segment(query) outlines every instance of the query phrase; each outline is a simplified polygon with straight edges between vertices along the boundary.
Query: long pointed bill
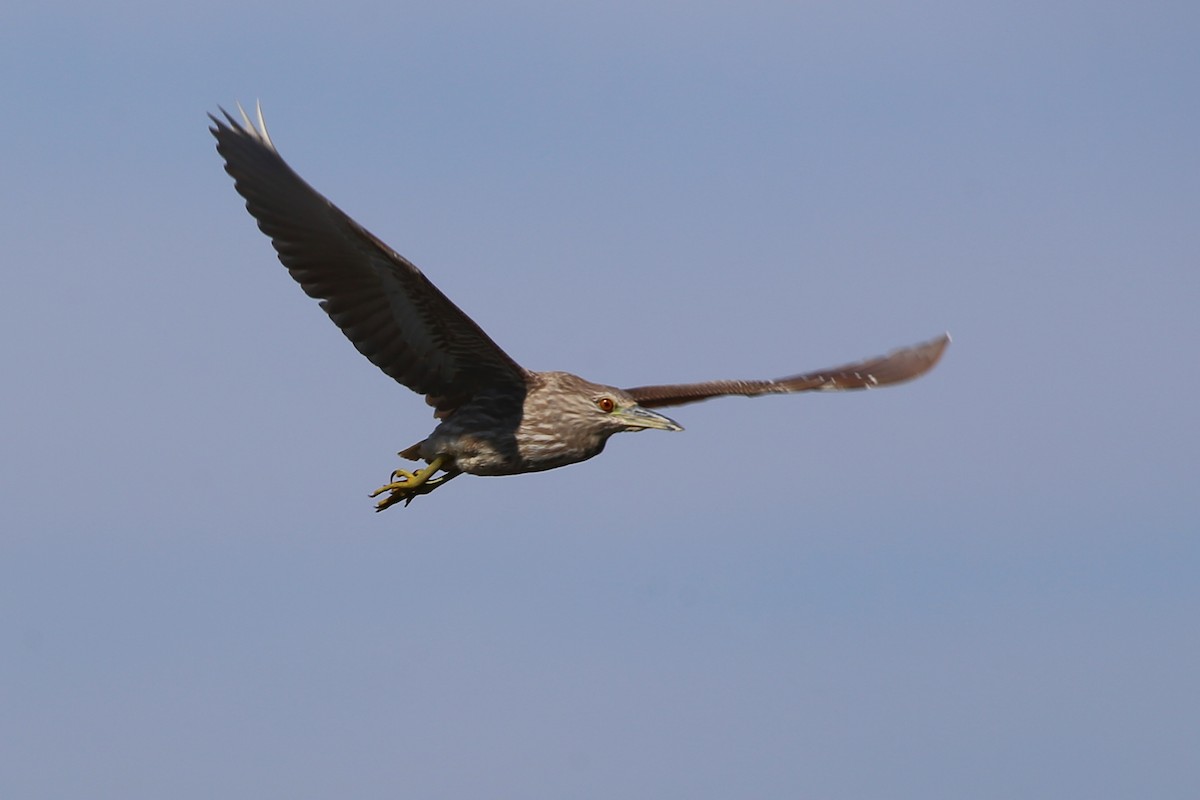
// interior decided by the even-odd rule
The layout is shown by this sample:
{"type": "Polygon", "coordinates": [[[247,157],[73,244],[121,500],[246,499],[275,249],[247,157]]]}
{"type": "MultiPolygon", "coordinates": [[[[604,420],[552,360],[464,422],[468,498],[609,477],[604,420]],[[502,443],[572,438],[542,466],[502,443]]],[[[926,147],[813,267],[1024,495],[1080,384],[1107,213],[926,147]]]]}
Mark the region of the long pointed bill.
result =
{"type": "Polygon", "coordinates": [[[656,412],[635,405],[621,409],[617,413],[629,430],[654,429],[673,431],[683,431],[682,427],[670,418],[656,412]]]}

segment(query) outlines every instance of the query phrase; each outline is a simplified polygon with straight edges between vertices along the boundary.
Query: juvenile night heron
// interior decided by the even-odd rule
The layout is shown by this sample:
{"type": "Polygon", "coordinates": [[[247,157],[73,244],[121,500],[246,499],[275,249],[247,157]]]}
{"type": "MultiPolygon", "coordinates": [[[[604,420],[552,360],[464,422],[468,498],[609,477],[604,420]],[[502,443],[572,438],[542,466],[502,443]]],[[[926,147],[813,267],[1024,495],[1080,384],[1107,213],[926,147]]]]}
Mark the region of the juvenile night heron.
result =
{"type": "Polygon", "coordinates": [[[751,396],[819,390],[852,390],[888,385],[916,378],[934,367],[950,340],[948,335],[862,362],[774,380],[731,380],[622,389],[594,383],[566,372],[532,372],[520,366],[413,265],[315,191],[286,164],[271,142],[259,107],[256,125],[239,106],[241,121],[222,109],[224,120],[210,114],[217,148],[258,226],[269,237],[282,263],[307,294],[315,299],[360,352],[393,379],[425,397],[440,422],[430,436],[400,452],[401,457],[428,464],[416,470],[395,469],[389,482],[370,495],[382,496],[376,510],[426,494],[464,472],[479,475],[509,475],[550,469],[586,460],[600,453],[613,433],[646,429],[683,430],[676,422],[653,410],[725,395],[751,396]]]}

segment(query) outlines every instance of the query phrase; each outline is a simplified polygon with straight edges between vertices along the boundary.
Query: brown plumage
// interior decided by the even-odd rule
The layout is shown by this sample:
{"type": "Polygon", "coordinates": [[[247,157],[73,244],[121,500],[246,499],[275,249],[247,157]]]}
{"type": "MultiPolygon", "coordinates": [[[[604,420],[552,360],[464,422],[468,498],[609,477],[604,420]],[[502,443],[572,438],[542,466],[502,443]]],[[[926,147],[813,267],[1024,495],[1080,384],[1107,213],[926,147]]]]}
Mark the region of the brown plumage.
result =
{"type": "Polygon", "coordinates": [[[926,372],[936,364],[951,339],[948,334],[918,345],[897,349],[886,355],[837,367],[771,380],[729,380],[687,384],[645,386],[626,390],[641,406],[649,408],[681,405],[720,396],[736,395],[753,396],[811,391],[833,391],[875,388],[909,380],[926,372]]]}
{"type": "Polygon", "coordinates": [[[598,455],[613,432],[647,429],[682,430],[674,421],[649,409],[695,402],[712,397],[870,388],[910,380],[933,368],[949,342],[948,335],[863,362],[775,380],[725,381],[619,389],[589,382],[567,372],[529,372],[514,361],[414,266],[316,192],[285,163],[272,144],[259,108],[256,126],[242,110],[240,121],[223,110],[224,120],[210,114],[218,152],[261,230],[269,236],[281,262],[309,296],[319,299],[322,308],[362,354],[399,383],[426,397],[440,423],[429,437],[401,452],[405,458],[427,461],[428,467],[412,472],[401,470],[371,496],[387,493],[376,510],[429,492],[459,474],[504,475],[551,469],[598,455]]]}

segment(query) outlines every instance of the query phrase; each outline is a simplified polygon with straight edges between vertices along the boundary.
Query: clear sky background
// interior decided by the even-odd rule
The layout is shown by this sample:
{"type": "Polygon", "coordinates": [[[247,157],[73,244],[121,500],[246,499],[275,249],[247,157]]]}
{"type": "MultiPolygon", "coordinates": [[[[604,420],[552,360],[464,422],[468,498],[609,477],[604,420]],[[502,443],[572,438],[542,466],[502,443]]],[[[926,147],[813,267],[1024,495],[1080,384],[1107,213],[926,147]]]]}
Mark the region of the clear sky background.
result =
{"type": "Polygon", "coordinates": [[[0,190],[3,267],[0,523],[0,792],[4,798],[1061,798],[1200,797],[1200,436],[1196,419],[1200,334],[1200,8],[1193,2],[833,3],[786,2],[216,3],[17,3],[0,10],[0,190]],[[916,383],[871,393],[718,401],[675,410],[687,432],[616,436],[600,459],[536,476],[462,480],[379,516],[366,496],[434,426],[425,404],[363,360],[283,271],[220,167],[204,113],[261,98],[279,150],[306,179],[419,266],[521,363],[619,385],[786,374],[872,355],[950,330],[956,339],[938,370],[916,383]]]}

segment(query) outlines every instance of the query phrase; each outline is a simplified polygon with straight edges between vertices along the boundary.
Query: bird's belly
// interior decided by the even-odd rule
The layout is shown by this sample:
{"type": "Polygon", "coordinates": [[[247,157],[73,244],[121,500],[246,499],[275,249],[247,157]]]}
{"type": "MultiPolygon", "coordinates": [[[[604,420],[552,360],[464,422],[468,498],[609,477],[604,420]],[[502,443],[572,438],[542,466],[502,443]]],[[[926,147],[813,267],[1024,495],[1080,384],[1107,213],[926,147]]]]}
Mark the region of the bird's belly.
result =
{"type": "Polygon", "coordinates": [[[599,453],[603,446],[583,449],[569,446],[558,439],[535,437],[502,436],[496,437],[476,434],[440,435],[436,432],[423,442],[420,449],[422,459],[431,460],[440,455],[452,458],[457,469],[467,473],[483,476],[500,476],[547,470],[583,461],[599,453]]]}
{"type": "Polygon", "coordinates": [[[521,438],[518,448],[525,471],[537,471],[551,469],[587,460],[600,452],[603,448],[603,440],[595,443],[567,442],[557,435],[544,435],[527,432],[521,438]]]}

